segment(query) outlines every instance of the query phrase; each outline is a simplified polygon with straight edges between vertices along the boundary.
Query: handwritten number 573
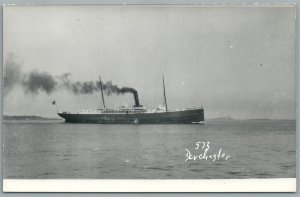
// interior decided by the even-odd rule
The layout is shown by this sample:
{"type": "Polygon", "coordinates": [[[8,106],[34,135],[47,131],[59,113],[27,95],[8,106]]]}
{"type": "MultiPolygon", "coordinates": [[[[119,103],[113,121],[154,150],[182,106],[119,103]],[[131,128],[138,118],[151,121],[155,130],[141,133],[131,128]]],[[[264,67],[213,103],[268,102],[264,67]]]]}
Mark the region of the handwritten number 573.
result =
{"type": "Polygon", "coordinates": [[[197,150],[197,148],[198,150],[202,143],[202,149],[201,147],[202,151],[205,147],[205,149],[209,149],[209,143],[211,142],[197,142],[196,145],[195,149],[197,150]]]}

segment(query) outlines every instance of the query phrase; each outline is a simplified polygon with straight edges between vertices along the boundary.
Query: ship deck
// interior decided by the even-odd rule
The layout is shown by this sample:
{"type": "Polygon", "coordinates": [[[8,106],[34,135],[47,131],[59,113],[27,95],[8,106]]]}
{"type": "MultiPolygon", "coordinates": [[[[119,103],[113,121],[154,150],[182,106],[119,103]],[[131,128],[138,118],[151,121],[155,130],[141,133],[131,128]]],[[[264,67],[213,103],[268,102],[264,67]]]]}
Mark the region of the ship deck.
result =
{"type": "Polygon", "coordinates": [[[166,111],[154,112],[156,111],[151,112],[129,113],[114,111],[116,113],[103,113],[100,111],[96,113],[92,111],[85,113],[70,113],[66,112],[58,113],[58,115],[65,119],[65,122],[74,123],[87,123],[110,124],[187,124],[203,122],[204,120],[204,108],[189,108],[182,110],[166,111]]]}
{"type": "Polygon", "coordinates": [[[64,114],[103,114],[142,114],[157,113],[176,112],[190,111],[197,110],[203,110],[203,107],[194,107],[196,108],[191,108],[179,109],[171,110],[165,111],[167,110],[151,109],[146,109],[144,110],[131,108],[125,109],[105,109],[87,110],[81,110],[77,112],[69,112],[65,111],[59,112],[57,113],[64,114]]]}

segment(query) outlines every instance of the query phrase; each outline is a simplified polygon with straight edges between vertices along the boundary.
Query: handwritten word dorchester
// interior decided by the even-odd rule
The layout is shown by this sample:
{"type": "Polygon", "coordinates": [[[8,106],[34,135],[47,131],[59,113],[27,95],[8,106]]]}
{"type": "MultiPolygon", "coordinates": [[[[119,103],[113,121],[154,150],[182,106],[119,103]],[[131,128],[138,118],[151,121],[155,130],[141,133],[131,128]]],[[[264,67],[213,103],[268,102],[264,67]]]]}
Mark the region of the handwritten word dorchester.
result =
{"type": "Polygon", "coordinates": [[[194,161],[199,160],[212,160],[214,163],[214,161],[223,160],[227,160],[231,157],[224,152],[222,152],[222,148],[220,148],[218,152],[214,153],[210,153],[209,151],[210,147],[210,142],[204,142],[200,141],[195,144],[195,150],[192,153],[189,149],[185,149],[186,153],[186,157],[185,162],[189,161],[190,160],[194,161]]]}

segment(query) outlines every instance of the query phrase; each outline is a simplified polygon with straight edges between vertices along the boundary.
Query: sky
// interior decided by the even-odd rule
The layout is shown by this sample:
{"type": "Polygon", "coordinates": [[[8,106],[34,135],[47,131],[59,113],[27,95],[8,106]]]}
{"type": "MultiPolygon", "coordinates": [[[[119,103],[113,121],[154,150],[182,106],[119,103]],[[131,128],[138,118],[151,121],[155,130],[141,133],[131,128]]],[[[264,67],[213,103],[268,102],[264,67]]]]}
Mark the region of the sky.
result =
{"type": "MultiPolygon", "coordinates": [[[[282,119],[295,119],[295,8],[291,6],[156,6],[125,6],[66,5],[64,6],[5,6],[3,10],[3,47],[4,69],[11,62],[19,66],[22,73],[39,72],[46,72],[53,76],[58,76],[69,72],[73,81],[97,81],[100,74],[103,81],[110,81],[119,86],[133,87],[138,91],[141,104],[149,108],[155,108],[163,102],[162,73],[165,79],[168,108],[173,109],[204,106],[206,118],[229,117],[240,119],[261,118],[282,119]]],[[[92,94],[74,94],[67,90],[61,89],[48,93],[41,91],[37,94],[27,93],[22,86],[17,84],[4,96],[4,115],[39,115],[49,117],[56,117],[56,108],[50,102],[55,100],[59,109],[63,111],[77,111],[83,109],[94,109],[102,107],[99,91],[92,94]]],[[[131,106],[135,103],[131,94],[104,96],[107,107],[131,106]]]]}

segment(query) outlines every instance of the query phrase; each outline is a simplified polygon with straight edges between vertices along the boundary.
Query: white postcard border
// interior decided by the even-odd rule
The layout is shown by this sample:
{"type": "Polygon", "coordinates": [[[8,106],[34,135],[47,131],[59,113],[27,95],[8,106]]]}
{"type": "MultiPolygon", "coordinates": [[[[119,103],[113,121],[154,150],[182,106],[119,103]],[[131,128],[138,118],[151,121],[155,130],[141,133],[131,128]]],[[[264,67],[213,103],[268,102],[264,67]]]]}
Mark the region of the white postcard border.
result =
{"type": "Polygon", "coordinates": [[[277,179],[210,179],[206,180],[202,179],[180,179],[167,180],[155,179],[147,180],[133,179],[129,180],[115,179],[104,179],[100,180],[92,179],[88,180],[80,179],[3,179],[3,191],[6,192],[296,192],[296,184],[297,186],[296,178],[279,178],[277,179]]]}

